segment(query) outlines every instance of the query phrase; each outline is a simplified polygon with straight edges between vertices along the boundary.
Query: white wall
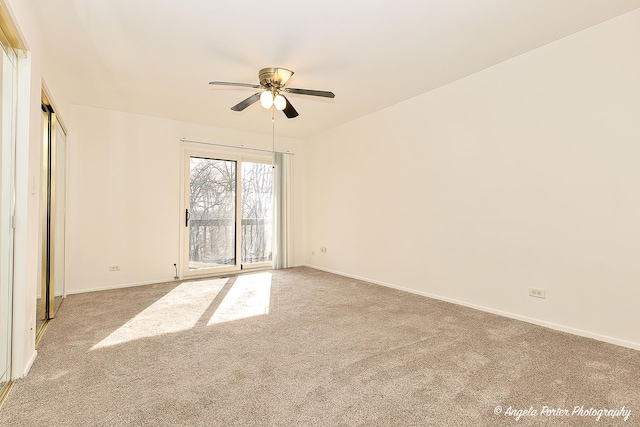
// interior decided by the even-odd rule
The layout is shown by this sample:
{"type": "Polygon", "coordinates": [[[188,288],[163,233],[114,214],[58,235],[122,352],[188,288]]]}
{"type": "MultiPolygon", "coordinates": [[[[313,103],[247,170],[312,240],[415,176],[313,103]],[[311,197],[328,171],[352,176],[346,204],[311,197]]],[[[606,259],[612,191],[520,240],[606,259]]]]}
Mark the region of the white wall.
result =
{"type": "MultiPolygon", "coordinates": [[[[183,219],[180,208],[181,162],[181,138],[271,150],[271,136],[234,131],[152,117],[81,106],[71,105],[68,122],[69,132],[68,141],[67,248],[67,293],[71,293],[174,280],[174,263],[180,264],[180,231],[183,219]],[[121,265],[121,272],[109,272],[109,265],[121,265]]],[[[303,185],[294,184],[295,261],[298,265],[304,262],[303,229],[303,185]]],[[[297,182],[301,183],[304,159],[303,145],[292,139],[276,137],[276,149],[293,151],[297,182]]],[[[208,147],[200,144],[199,149],[208,147]]]]}
{"type": "Polygon", "coordinates": [[[630,347],[640,348],[640,61],[640,10],[636,10],[412,99],[313,137],[307,142],[306,207],[306,261],[309,265],[473,306],[630,347]],[[528,297],[528,287],[545,288],[546,300],[528,297]],[[329,247],[326,255],[318,252],[321,245],[329,247]]]}

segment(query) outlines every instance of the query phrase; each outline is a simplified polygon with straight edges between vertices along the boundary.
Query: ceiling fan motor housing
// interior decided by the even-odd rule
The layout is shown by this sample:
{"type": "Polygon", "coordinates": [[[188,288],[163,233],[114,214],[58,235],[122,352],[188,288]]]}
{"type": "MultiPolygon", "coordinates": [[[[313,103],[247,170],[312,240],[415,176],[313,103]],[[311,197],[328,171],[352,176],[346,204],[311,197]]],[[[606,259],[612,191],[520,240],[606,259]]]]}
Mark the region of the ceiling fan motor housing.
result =
{"type": "Polygon", "coordinates": [[[283,87],[295,72],[287,69],[281,68],[270,67],[261,69],[259,73],[259,80],[261,85],[266,88],[270,88],[279,89],[283,87]]]}

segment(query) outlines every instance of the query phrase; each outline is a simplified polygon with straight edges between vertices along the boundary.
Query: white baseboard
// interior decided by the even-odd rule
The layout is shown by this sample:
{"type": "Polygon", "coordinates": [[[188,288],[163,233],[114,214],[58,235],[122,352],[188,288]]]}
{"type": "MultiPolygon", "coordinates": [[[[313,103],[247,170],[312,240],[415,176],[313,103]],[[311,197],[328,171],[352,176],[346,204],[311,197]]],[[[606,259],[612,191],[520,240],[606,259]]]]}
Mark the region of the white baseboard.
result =
{"type": "Polygon", "coordinates": [[[363,281],[374,284],[404,291],[410,293],[423,296],[430,298],[463,306],[474,309],[533,324],[551,329],[568,333],[579,336],[593,339],[636,350],[640,350],[640,343],[620,339],[550,322],[492,308],[450,298],[432,294],[379,281],[346,273],[307,264],[303,266],[318,270],[363,281]]]}
{"type": "Polygon", "coordinates": [[[36,359],[37,355],[37,350],[34,350],[26,365],[25,366],[24,370],[20,378],[22,378],[26,377],[36,359]]]}
{"type": "Polygon", "coordinates": [[[107,290],[120,289],[148,285],[164,283],[177,282],[184,279],[177,280],[172,278],[167,280],[158,280],[141,282],[120,284],[87,288],[68,290],[66,290],[65,295],[79,294],[84,293],[94,292],[107,290]]]}
{"type": "Polygon", "coordinates": [[[247,268],[236,271],[229,271],[218,273],[213,273],[209,272],[201,275],[197,275],[182,277],[178,279],[171,278],[164,280],[159,280],[113,285],[94,287],[70,290],[66,290],[65,295],[79,294],[93,292],[108,290],[121,289],[140,286],[177,282],[182,282],[192,280],[200,280],[210,278],[226,277],[232,275],[238,275],[255,272],[272,270],[270,267],[257,267],[247,268]]]}

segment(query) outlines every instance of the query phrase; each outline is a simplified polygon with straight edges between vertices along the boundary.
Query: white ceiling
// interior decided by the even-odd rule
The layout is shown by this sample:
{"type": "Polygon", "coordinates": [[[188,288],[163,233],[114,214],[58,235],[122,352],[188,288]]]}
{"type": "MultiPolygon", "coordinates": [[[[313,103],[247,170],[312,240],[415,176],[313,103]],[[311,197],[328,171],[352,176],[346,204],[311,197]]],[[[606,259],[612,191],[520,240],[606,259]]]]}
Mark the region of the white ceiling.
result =
{"type": "Polygon", "coordinates": [[[640,0],[374,0],[360,2],[345,0],[301,1],[207,0],[35,0],[41,19],[48,54],[55,58],[47,68],[47,78],[67,102],[254,132],[271,132],[270,113],[256,104],[241,112],[232,112],[230,107],[252,94],[252,89],[209,86],[208,81],[215,80],[258,83],[258,69],[273,66],[288,68],[296,72],[288,87],[334,91],[334,100],[297,95],[288,96],[301,116],[289,120],[279,111],[276,117],[277,134],[282,136],[305,137],[410,98],[636,8],[640,7],[640,0]]]}

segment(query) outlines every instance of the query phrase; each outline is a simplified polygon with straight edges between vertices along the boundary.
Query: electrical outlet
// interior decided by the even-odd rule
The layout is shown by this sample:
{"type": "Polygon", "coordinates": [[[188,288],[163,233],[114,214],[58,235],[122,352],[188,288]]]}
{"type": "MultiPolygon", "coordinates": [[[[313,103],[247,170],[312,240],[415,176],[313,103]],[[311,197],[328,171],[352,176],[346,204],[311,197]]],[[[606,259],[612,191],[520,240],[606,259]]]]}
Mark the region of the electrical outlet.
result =
{"type": "Polygon", "coordinates": [[[109,271],[111,272],[115,272],[120,271],[120,266],[118,265],[111,265],[113,266],[109,266],[109,271]]]}
{"type": "Polygon", "coordinates": [[[533,288],[529,288],[529,296],[539,298],[544,299],[546,298],[544,289],[533,288]]]}
{"type": "Polygon", "coordinates": [[[323,246],[320,247],[320,252],[323,253],[327,253],[327,247],[323,246]]]}

